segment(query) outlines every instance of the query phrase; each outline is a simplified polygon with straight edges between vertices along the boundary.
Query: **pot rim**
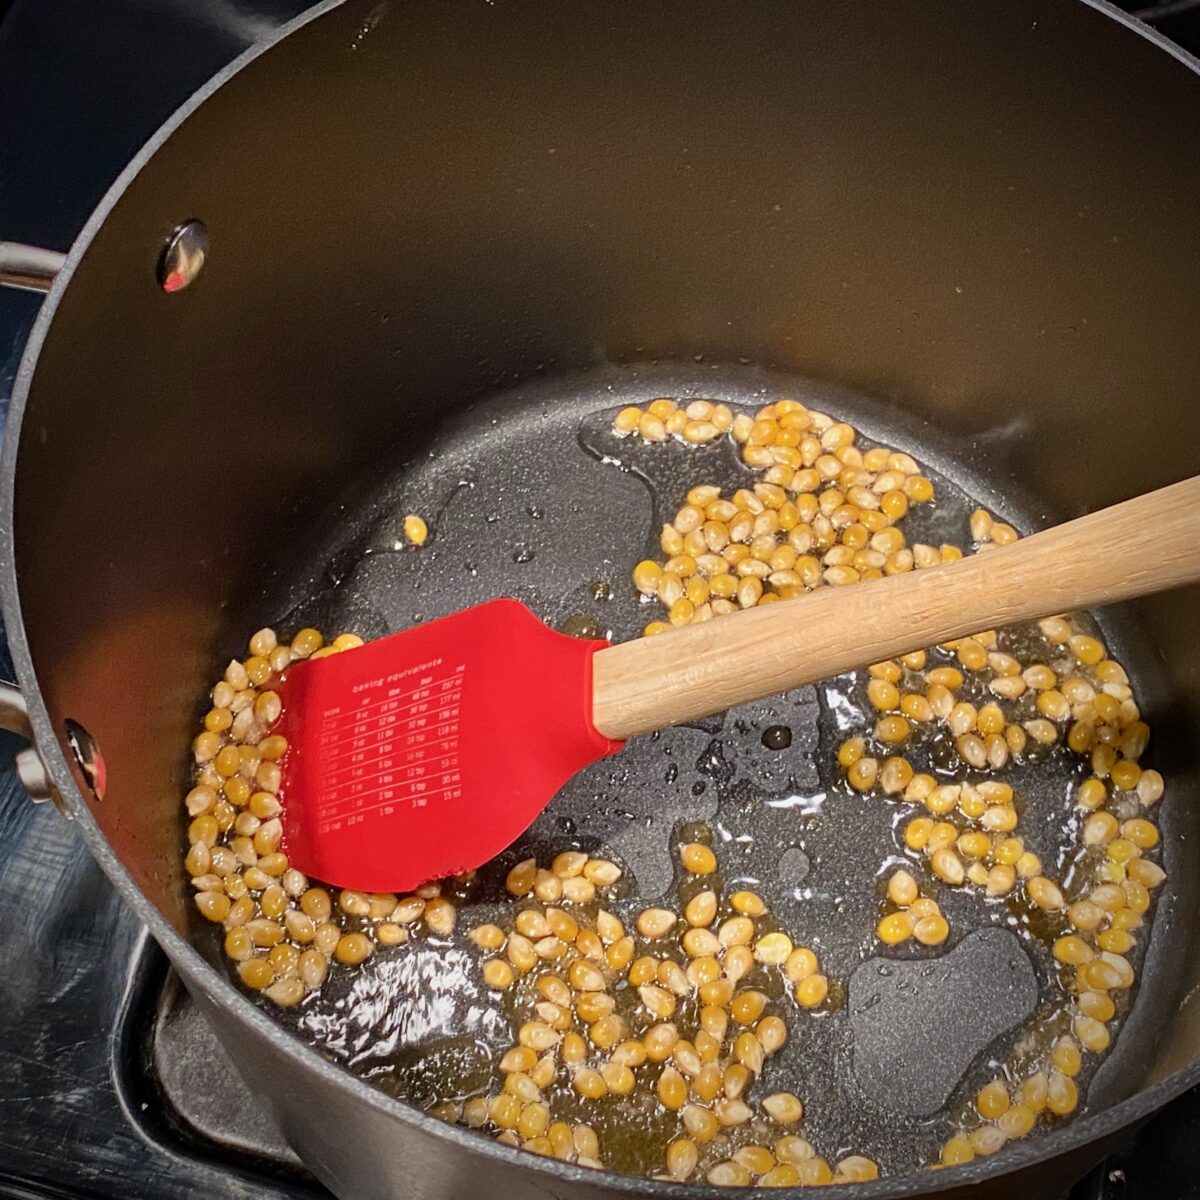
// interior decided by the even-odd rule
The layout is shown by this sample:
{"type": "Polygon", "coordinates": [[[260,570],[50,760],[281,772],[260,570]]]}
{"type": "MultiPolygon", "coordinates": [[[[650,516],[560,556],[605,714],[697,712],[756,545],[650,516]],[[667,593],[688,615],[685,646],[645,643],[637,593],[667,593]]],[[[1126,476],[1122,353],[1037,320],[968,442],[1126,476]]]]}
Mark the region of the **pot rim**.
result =
{"type": "MultiPolygon", "coordinates": [[[[705,1184],[683,1184],[596,1170],[533,1155],[444,1122],[391,1097],[323,1057],[317,1050],[294,1037],[278,1042],[279,1025],[211,965],[138,888],[94,820],[60,744],[41,695],[22,620],[14,546],[14,487],[23,419],[38,359],[61,301],[92,240],[142,170],[175,131],[221,87],[287,37],[342,6],[347,0],[323,0],[236,57],[184,102],[146,142],[106,192],[76,238],[28,336],[14,383],[0,457],[0,602],[18,682],[27,701],[35,742],[49,775],[98,864],[186,981],[286,1054],[325,1085],[349,1092],[356,1100],[401,1123],[466,1151],[522,1171],[604,1188],[632,1196],[714,1200],[728,1190],[705,1184]]],[[[945,1171],[918,1168],[903,1176],[869,1182],[826,1186],[821,1192],[830,1200],[879,1200],[940,1193],[1021,1171],[1104,1139],[1138,1123],[1200,1081],[1199,1058],[1155,1084],[1095,1114],[1081,1116],[1063,1128],[1005,1147],[1003,1153],[945,1171]]],[[[1107,0],[1061,0],[1065,3],[1080,3],[1119,23],[1200,77],[1200,60],[1107,0]]],[[[764,1199],[774,1192],[752,1187],[739,1192],[764,1199]]]]}

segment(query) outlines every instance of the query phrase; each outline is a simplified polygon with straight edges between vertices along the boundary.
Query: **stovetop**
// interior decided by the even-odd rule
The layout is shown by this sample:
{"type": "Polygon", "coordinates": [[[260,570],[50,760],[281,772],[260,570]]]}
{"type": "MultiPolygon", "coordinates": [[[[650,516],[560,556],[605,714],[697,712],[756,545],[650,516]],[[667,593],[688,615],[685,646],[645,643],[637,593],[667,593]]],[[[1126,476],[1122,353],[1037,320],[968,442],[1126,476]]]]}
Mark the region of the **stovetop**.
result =
{"type": "MultiPolygon", "coordinates": [[[[248,1094],[156,947],[92,861],[74,829],[50,806],[30,805],[12,769],[18,740],[0,731],[0,1196],[32,1198],[296,1200],[330,1195],[307,1172],[248,1094]]],[[[301,0],[19,0],[0,2],[0,237],[65,250],[108,185],[151,132],[191,92],[242,49],[306,6],[301,0]]],[[[1200,1196],[1200,1088],[1172,1104],[1072,1191],[1071,1200],[1179,1200],[1200,1196]]],[[[0,290],[0,418],[6,408],[19,353],[38,306],[38,297],[0,290]]],[[[1124,5],[1194,52],[1200,54],[1200,0],[1132,0],[1124,5]]],[[[0,677],[13,678],[0,626],[0,677]]]]}

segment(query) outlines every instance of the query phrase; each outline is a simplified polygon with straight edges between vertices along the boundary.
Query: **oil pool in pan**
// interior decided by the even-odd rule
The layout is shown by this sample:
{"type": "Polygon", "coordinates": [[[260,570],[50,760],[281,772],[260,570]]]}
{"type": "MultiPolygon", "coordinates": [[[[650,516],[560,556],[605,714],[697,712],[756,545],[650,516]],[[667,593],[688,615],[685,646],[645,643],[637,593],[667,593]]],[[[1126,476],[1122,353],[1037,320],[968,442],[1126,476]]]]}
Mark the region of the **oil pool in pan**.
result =
{"type": "Polygon", "coordinates": [[[506,396],[475,410],[400,470],[335,544],[318,548],[320,570],[280,601],[279,637],[263,629],[225,673],[196,744],[197,786],[188,794],[189,862],[199,912],[218,928],[225,959],[289,1029],[393,1095],[532,1151],[620,1171],[731,1184],[806,1185],[967,1161],[1053,1126],[1076,1111],[1135,994],[1161,870],[1155,807],[1163,792],[1136,700],[1141,667],[1083,616],[988,632],[641,740],[574,779],[518,845],[476,873],[397,898],[323,889],[289,867],[279,845],[277,704],[269,678],[295,657],[330,652],[499,595],[514,595],[561,629],[618,640],[894,570],[915,570],[1019,536],[991,507],[1003,504],[936,447],[889,425],[862,399],[802,382],[765,390],[753,376],[723,373],[669,389],[644,379],[506,396]],[[325,647],[317,629],[344,634],[325,647]]]}

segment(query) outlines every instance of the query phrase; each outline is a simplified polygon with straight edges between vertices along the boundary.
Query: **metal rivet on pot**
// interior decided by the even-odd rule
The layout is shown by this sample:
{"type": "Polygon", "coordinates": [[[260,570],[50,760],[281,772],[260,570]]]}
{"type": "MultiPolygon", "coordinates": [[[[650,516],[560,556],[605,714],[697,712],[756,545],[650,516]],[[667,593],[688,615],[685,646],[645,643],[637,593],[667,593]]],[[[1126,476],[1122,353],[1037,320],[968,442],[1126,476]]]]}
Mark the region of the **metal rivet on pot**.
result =
{"type": "Polygon", "coordinates": [[[172,233],[160,257],[158,267],[158,281],[163,290],[169,293],[181,291],[192,283],[205,265],[208,246],[208,231],[203,221],[191,219],[178,226],[172,233]]]}
{"type": "Polygon", "coordinates": [[[68,718],[64,722],[68,743],[83,775],[97,800],[104,800],[107,778],[105,761],[94,739],[82,725],[68,718]]]}

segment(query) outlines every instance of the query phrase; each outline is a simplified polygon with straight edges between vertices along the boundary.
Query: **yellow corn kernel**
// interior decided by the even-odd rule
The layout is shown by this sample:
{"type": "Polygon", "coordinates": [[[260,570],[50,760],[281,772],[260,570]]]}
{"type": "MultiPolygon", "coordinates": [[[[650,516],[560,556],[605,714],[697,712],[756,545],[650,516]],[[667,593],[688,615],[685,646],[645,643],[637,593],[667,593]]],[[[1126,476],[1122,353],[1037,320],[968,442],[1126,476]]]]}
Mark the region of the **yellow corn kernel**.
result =
{"type": "Polygon", "coordinates": [[[828,994],[828,979],[820,973],[808,976],[795,985],[795,998],[800,1005],[805,1008],[816,1008],[823,1002],[828,994]]]}
{"type": "Polygon", "coordinates": [[[1067,1076],[1072,1077],[1078,1074],[1082,1065],[1082,1059],[1079,1045],[1071,1037],[1063,1037],[1056,1040],[1052,1048],[1052,1061],[1055,1068],[1067,1076]]]}
{"type": "Polygon", "coordinates": [[[974,1161],[975,1153],[968,1138],[957,1135],[952,1137],[943,1145],[940,1156],[941,1163],[946,1166],[961,1165],[974,1161]]]}
{"type": "Polygon", "coordinates": [[[1067,641],[1072,654],[1079,663],[1088,666],[1093,666],[1099,663],[1105,656],[1104,645],[1097,639],[1088,635],[1074,634],[1067,641]]]}
{"type": "Polygon", "coordinates": [[[1161,773],[1153,769],[1142,770],[1136,784],[1136,789],[1139,801],[1144,806],[1148,807],[1156,803],[1162,796],[1164,789],[1164,781],[1161,773]]]}
{"type": "Polygon", "coordinates": [[[1104,783],[1099,779],[1093,777],[1085,780],[1079,785],[1076,797],[1077,803],[1085,809],[1094,810],[1099,808],[1107,801],[1107,790],[1104,783]]]}
{"type": "Polygon", "coordinates": [[[811,949],[804,947],[799,947],[790,954],[784,965],[784,972],[791,983],[798,983],[819,971],[819,964],[816,956],[811,949]]]}
{"type": "Polygon", "coordinates": [[[755,946],[754,951],[755,958],[760,962],[777,965],[782,965],[788,960],[794,949],[791,938],[785,932],[777,931],[768,934],[758,940],[755,946]]]}
{"type": "Polygon", "coordinates": [[[730,1008],[730,1014],[736,1023],[742,1025],[748,1025],[758,1020],[764,1010],[767,998],[763,993],[756,990],[747,990],[738,993],[734,996],[730,1008]]]}
{"type": "Polygon", "coordinates": [[[635,588],[642,594],[648,596],[657,596],[663,573],[662,567],[658,563],[651,560],[643,560],[633,568],[632,581],[635,588]]]}
{"type": "Polygon", "coordinates": [[[981,859],[992,852],[992,840],[987,833],[980,831],[967,831],[960,836],[957,843],[957,848],[962,855],[971,859],[981,859]]]}
{"type": "Polygon", "coordinates": [[[1094,1053],[1101,1053],[1109,1046],[1110,1036],[1103,1022],[1097,1019],[1083,1015],[1076,1017],[1073,1023],[1073,1032],[1076,1038],[1083,1047],[1094,1053]]]}
{"type": "Polygon", "coordinates": [[[918,851],[924,849],[934,828],[934,823],[931,819],[924,817],[917,817],[907,823],[904,830],[904,838],[906,846],[911,850],[918,851]]]}
{"type": "Polygon", "coordinates": [[[898,945],[912,937],[915,923],[911,915],[906,911],[899,911],[886,916],[878,923],[876,933],[880,941],[887,945],[898,945]]]}
{"type": "Polygon", "coordinates": [[[733,893],[730,898],[731,907],[738,913],[753,917],[762,915],[766,910],[766,904],[756,892],[745,890],[740,890],[733,893]]]}
{"type": "Polygon", "coordinates": [[[1110,776],[1115,788],[1123,790],[1135,790],[1140,780],[1141,770],[1137,763],[1127,758],[1123,758],[1116,761],[1111,768],[1110,776]]]}
{"type": "Polygon", "coordinates": [[[999,1128],[1010,1140],[1026,1136],[1033,1128],[1036,1123],[1037,1115],[1033,1108],[1025,1104],[1018,1104],[1009,1108],[998,1121],[999,1128]]]}
{"type": "Polygon", "coordinates": [[[1054,911],[1060,910],[1065,907],[1065,900],[1059,888],[1051,881],[1039,875],[1028,879],[1026,886],[1026,891],[1032,903],[1045,910],[1054,911]]]}
{"type": "Polygon", "coordinates": [[[1103,1030],[1104,1023],[1112,1019],[1115,1014],[1115,1004],[1106,993],[1088,990],[1080,993],[1077,1000],[1082,1018],[1097,1022],[1103,1030]]]}
{"type": "Polygon", "coordinates": [[[900,703],[900,695],[899,690],[894,683],[884,678],[872,678],[868,684],[867,691],[868,699],[874,708],[880,711],[889,711],[897,708],[900,703]]]}
{"type": "Polygon", "coordinates": [[[847,773],[847,781],[854,790],[862,792],[869,791],[875,784],[878,778],[879,770],[878,760],[872,757],[862,757],[852,764],[847,773]]]}
{"type": "Polygon", "coordinates": [[[879,1174],[877,1164],[872,1160],[863,1156],[852,1155],[840,1160],[837,1164],[837,1173],[836,1178],[850,1182],[863,1182],[877,1179],[879,1174]]]}
{"type": "Polygon", "coordinates": [[[1067,1115],[1074,1111],[1078,1103],[1078,1093],[1074,1081],[1062,1072],[1057,1070],[1052,1072],[1049,1079],[1047,1097],[1047,1108],[1057,1115],[1067,1115]]]}
{"type": "Polygon", "coordinates": [[[886,744],[899,744],[907,740],[911,732],[911,727],[906,719],[902,716],[893,714],[881,718],[877,723],[874,731],[877,738],[886,744]]]}
{"type": "Polygon", "coordinates": [[[673,1067],[667,1066],[663,1070],[659,1077],[656,1089],[658,1097],[663,1106],[671,1111],[678,1111],[683,1108],[687,1101],[687,1084],[680,1072],[673,1067]]]}
{"type": "Polygon", "coordinates": [[[918,886],[916,880],[908,871],[901,869],[893,873],[888,882],[887,889],[888,899],[900,906],[908,906],[918,898],[918,886]]]}
{"type": "Polygon", "coordinates": [[[914,926],[914,936],[918,942],[929,947],[942,944],[948,938],[950,931],[949,925],[945,918],[939,913],[932,913],[917,920],[914,926]]]}

